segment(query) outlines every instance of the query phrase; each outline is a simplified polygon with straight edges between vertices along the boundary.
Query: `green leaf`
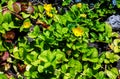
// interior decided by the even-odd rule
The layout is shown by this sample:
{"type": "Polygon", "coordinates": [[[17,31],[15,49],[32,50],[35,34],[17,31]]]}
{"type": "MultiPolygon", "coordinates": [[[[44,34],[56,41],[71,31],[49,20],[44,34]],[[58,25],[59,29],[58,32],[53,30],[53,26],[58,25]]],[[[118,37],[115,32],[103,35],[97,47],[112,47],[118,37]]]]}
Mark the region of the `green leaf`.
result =
{"type": "Polygon", "coordinates": [[[43,71],[44,67],[40,65],[38,67],[38,72],[42,73],[44,70],[43,71]]]}
{"type": "Polygon", "coordinates": [[[44,9],[42,5],[38,5],[38,9],[41,13],[45,10],[44,9]]]}
{"type": "Polygon", "coordinates": [[[84,77],[80,76],[76,79],[84,79],[82,78],[84,77]]]}
{"type": "Polygon", "coordinates": [[[104,29],[104,24],[100,23],[102,24],[98,24],[97,26],[97,30],[101,32],[102,32],[106,29],[104,29]]]}
{"type": "Polygon", "coordinates": [[[70,67],[74,67],[75,60],[73,58],[69,60],[68,64],[70,67]]]}
{"type": "Polygon", "coordinates": [[[76,68],[75,69],[75,71],[80,72],[82,71],[82,65],[78,60],[74,60],[73,58],[69,60],[68,65],[68,66],[76,68]]]}
{"type": "Polygon", "coordinates": [[[113,46],[112,44],[113,48],[114,53],[119,53],[120,51],[119,47],[120,39],[115,39],[113,42],[113,46]]]}
{"type": "Polygon", "coordinates": [[[91,58],[95,58],[98,57],[98,50],[96,48],[92,48],[91,51],[92,53],[91,58]]]}
{"type": "Polygon", "coordinates": [[[56,23],[56,28],[57,32],[61,34],[62,32],[62,26],[58,23],[56,23]]]}
{"type": "Polygon", "coordinates": [[[38,78],[38,72],[36,71],[32,72],[31,73],[32,79],[34,79],[38,78]]]}
{"type": "Polygon", "coordinates": [[[25,55],[24,48],[20,47],[19,50],[16,46],[13,51],[13,56],[14,54],[15,58],[19,59],[23,59],[25,55]]]}
{"type": "Polygon", "coordinates": [[[111,70],[111,72],[112,72],[117,75],[119,75],[118,69],[113,67],[111,70]]]}
{"type": "Polygon", "coordinates": [[[57,22],[61,23],[60,17],[62,16],[58,15],[54,15],[53,19],[56,23],[57,22]]]}
{"type": "Polygon", "coordinates": [[[117,77],[118,76],[111,71],[107,70],[105,72],[109,78],[110,79],[116,79],[117,77]]]}
{"type": "Polygon", "coordinates": [[[76,59],[75,64],[74,66],[76,67],[74,67],[77,72],[81,72],[82,70],[82,63],[81,65],[80,61],[77,61],[76,59]]]}
{"type": "Polygon", "coordinates": [[[116,4],[117,2],[117,7],[120,8],[120,1],[119,0],[115,0],[117,1],[116,4]]]}
{"type": "Polygon", "coordinates": [[[71,48],[73,44],[74,43],[67,43],[67,45],[66,43],[67,47],[71,48]]]}
{"type": "Polygon", "coordinates": [[[54,34],[58,39],[58,40],[62,41],[62,35],[60,33],[56,32],[54,32],[54,34]]]}
{"type": "Polygon", "coordinates": [[[65,64],[61,66],[61,69],[63,73],[67,73],[66,72],[68,68],[68,65],[66,64],[65,64]]]}
{"type": "MultiPolygon", "coordinates": [[[[88,58],[89,56],[94,52],[89,49],[83,49],[86,50],[85,53],[88,58]],[[89,51],[89,52],[88,53],[88,51],[89,51]]],[[[83,50],[82,49],[82,51],[83,51],[83,50]]]]}
{"type": "Polygon", "coordinates": [[[38,27],[37,25],[32,29],[34,30],[27,35],[31,38],[36,38],[40,33],[39,25],[38,27]]]}
{"type": "Polygon", "coordinates": [[[66,25],[67,19],[66,21],[66,17],[62,16],[60,16],[60,20],[59,23],[62,24],[66,25]]]}
{"type": "Polygon", "coordinates": [[[40,64],[40,60],[36,60],[38,59],[34,60],[33,62],[30,63],[34,66],[38,66],[40,64]]]}
{"type": "Polygon", "coordinates": [[[45,36],[42,34],[38,36],[41,40],[45,40],[45,36]]]}
{"type": "Polygon", "coordinates": [[[99,59],[97,58],[90,58],[89,61],[95,63],[99,61],[99,59]]]}
{"type": "MultiPolygon", "coordinates": [[[[28,64],[29,63],[33,65],[36,66],[40,63],[40,60],[37,60],[38,53],[34,51],[32,51],[32,52],[24,56],[27,58],[25,58],[28,64]]],[[[24,53],[25,53],[25,52],[24,51],[24,53]]]]}
{"type": "Polygon", "coordinates": [[[31,77],[29,76],[31,75],[29,71],[25,71],[24,75],[27,76],[31,77]]]}
{"type": "Polygon", "coordinates": [[[82,48],[83,45],[79,42],[75,43],[77,44],[73,44],[73,48],[74,50],[82,48]]]}
{"type": "Polygon", "coordinates": [[[90,34],[93,39],[97,39],[99,37],[95,34],[97,33],[91,32],[90,34]]]}
{"type": "Polygon", "coordinates": [[[3,12],[0,12],[0,16],[1,20],[0,19],[0,23],[1,25],[4,20],[2,13],[3,12]]]}
{"type": "Polygon", "coordinates": [[[10,23],[12,20],[11,14],[8,10],[3,16],[4,20],[4,22],[10,23]]]}
{"type": "Polygon", "coordinates": [[[105,55],[102,51],[102,55],[101,53],[99,60],[99,63],[103,63],[103,62],[105,58],[105,55]]]}
{"type": "Polygon", "coordinates": [[[76,72],[74,67],[72,68],[70,68],[70,78],[75,78],[76,72]]]}
{"type": "Polygon", "coordinates": [[[85,53],[82,57],[83,62],[84,61],[88,61],[89,59],[89,57],[88,59],[86,54],[85,53]]]}
{"type": "Polygon", "coordinates": [[[9,10],[13,11],[13,6],[12,6],[14,2],[12,1],[14,0],[9,0],[8,3],[7,7],[8,7],[9,10]]]}
{"type": "Polygon", "coordinates": [[[40,50],[43,51],[44,50],[44,46],[45,42],[43,41],[38,40],[40,39],[36,39],[36,45],[35,46],[42,49],[40,50]]]}
{"type": "Polygon", "coordinates": [[[66,5],[70,4],[71,0],[64,0],[62,4],[62,6],[66,6],[66,5]]]}
{"type": "Polygon", "coordinates": [[[5,30],[1,25],[0,28],[0,33],[6,34],[5,33],[6,31],[5,30]]]}
{"type": "Polygon", "coordinates": [[[6,75],[4,74],[0,74],[0,79],[8,79],[6,75]]]}
{"type": "Polygon", "coordinates": [[[76,5],[72,5],[71,10],[74,12],[78,10],[76,5]]]}
{"type": "Polygon", "coordinates": [[[39,15],[37,14],[39,13],[33,13],[30,17],[34,19],[37,19],[39,15]]]}
{"type": "Polygon", "coordinates": [[[105,73],[102,71],[101,71],[95,75],[95,78],[98,79],[105,79],[105,73]]]}
{"type": "Polygon", "coordinates": [[[3,45],[2,42],[2,40],[0,40],[0,51],[6,51],[6,50],[3,45]]]}
{"type": "Polygon", "coordinates": [[[113,44],[116,46],[120,46],[118,44],[120,43],[120,39],[114,39],[113,44]]]}
{"type": "Polygon", "coordinates": [[[63,61],[67,62],[68,60],[66,57],[65,53],[58,49],[54,52],[56,52],[56,60],[61,63],[61,61],[63,61]]]}
{"type": "Polygon", "coordinates": [[[50,31],[44,31],[43,33],[48,39],[50,35],[50,31]]]}
{"type": "Polygon", "coordinates": [[[120,56],[118,55],[114,55],[114,59],[113,57],[114,61],[118,61],[120,58],[120,56]]]}
{"type": "Polygon", "coordinates": [[[93,66],[94,71],[95,70],[98,70],[101,66],[101,64],[97,63],[96,62],[93,66]]]}
{"type": "Polygon", "coordinates": [[[83,73],[83,74],[87,74],[85,75],[89,77],[89,78],[93,76],[93,72],[91,68],[88,68],[84,70],[83,73]]]}
{"type": "Polygon", "coordinates": [[[89,68],[89,63],[85,62],[83,65],[83,69],[86,70],[89,68]]]}
{"type": "Polygon", "coordinates": [[[106,58],[111,59],[113,59],[114,58],[114,54],[110,52],[106,52],[105,56],[106,54],[106,58]]]}
{"type": "Polygon", "coordinates": [[[51,64],[50,62],[46,62],[44,65],[44,68],[46,68],[52,65],[51,64]]]}
{"type": "Polygon", "coordinates": [[[38,57],[38,59],[39,59],[44,62],[48,62],[49,61],[49,57],[51,53],[49,50],[46,50],[42,52],[38,57]]]}
{"type": "Polygon", "coordinates": [[[14,26],[14,22],[13,21],[9,23],[9,27],[12,28],[16,28],[18,27],[14,26]]]}
{"type": "Polygon", "coordinates": [[[63,78],[64,79],[69,79],[70,77],[70,73],[66,73],[63,78]]]}
{"type": "Polygon", "coordinates": [[[71,17],[69,13],[70,12],[66,12],[63,16],[63,17],[68,19],[66,20],[72,22],[74,21],[71,17]]]}
{"type": "Polygon", "coordinates": [[[29,55],[33,56],[32,57],[32,61],[36,60],[38,55],[39,54],[35,51],[32,51],[29,55]]]}
{"type": "Polygon", "coordinates": [[[99,35],[98,39],[101,41],[105,40],[104,39],[104,37],[100,32],[99,35]]]}
{"type": "Polygon", "coordinates": [[[107,59],[104,59],[104,63],[108,64],[109,63],[111,62],[107,59]]]}
{"type": "Polygon", "coordinates": [[[62,28],[62,34],[64,34],[68,32],[68,28],[67,27],[63,27],[65,28],[62,28]]]}
{"type": "Polygon", "coordinates": [[[107,22],[105,25],[105,33],[107,33],[108,37],[111,37],[112,35],[112,26],[110,26],[107,22]]]}
{"type": "Polygon", "coordinates": [[[27,18],[31,15],[26,13],[24,13],[26,12],[21,12],[23,18],[27,18]]]}
{"type": "Polygon", "coordinates": [[[9,26],[7,22],[4,22],[2,25],[3,28],[7,31],[9,31],[9,26]]]}
{"type": "Polygon", "coordinates": [[[5,2],[9,0],[1,0],[1,4],[5,3],[5,2]]]}

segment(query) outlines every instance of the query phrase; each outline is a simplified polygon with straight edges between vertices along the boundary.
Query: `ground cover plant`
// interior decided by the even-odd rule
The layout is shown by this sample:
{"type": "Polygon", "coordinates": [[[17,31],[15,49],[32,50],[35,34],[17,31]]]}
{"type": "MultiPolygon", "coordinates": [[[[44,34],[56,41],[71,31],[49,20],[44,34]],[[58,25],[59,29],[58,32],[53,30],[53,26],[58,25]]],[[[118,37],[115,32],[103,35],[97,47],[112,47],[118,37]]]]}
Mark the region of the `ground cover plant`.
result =
{"type": "MultiPolygon", "coordinates": [[[[119,28],[113,28],[114,22],[110,24],[107,20],[108,17],[112,15],[119,15],[120,11],[120,1],[118,0],[115,2],[118,4],[114,4],[113,0],[99,0],[97,1],[81,0],[52,0],[1,0],[0,5],[0,79],[120,79],[119,75],[120,63],[120,41],[119,28]]],[[[119,24],[119,21],[115,21],[115,23],[119,24]]]]}

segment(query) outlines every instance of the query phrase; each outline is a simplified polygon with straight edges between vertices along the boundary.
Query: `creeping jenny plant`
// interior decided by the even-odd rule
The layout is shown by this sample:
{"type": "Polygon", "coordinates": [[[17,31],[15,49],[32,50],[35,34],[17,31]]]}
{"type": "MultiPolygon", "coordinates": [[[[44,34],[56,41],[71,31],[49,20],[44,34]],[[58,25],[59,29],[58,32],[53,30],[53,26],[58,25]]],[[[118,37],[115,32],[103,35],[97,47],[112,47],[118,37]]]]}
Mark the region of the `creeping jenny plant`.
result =
{"type": "MultiPolygon", "coordinates": [[[[34,1],[28,0],[23,2],[22,0],[2,0],[0,4],[0,19],[1,17],[0,24],[0,78],[7,79],[64,79],[114,79],[119,78],[119,64],[115,63],[119,62],[120,56],[119,57],[120,50],[119,41],[120,43],[119,33],[115,31],[113,33],[112,27],[104,21],[111,15],[118,12],[112,7],[109,0],[106,1],[102,0],[98,2],[91,8],[89,4],[85,3],[76,3],[72,4],[70,0],[64,0],[59,6],[55,3],[43,3],[38,1],[39,4],[36,5],[34,1]]],[[[119,10],[119,4],[116,5],[118,6],[117,10],[119,10]]]]}

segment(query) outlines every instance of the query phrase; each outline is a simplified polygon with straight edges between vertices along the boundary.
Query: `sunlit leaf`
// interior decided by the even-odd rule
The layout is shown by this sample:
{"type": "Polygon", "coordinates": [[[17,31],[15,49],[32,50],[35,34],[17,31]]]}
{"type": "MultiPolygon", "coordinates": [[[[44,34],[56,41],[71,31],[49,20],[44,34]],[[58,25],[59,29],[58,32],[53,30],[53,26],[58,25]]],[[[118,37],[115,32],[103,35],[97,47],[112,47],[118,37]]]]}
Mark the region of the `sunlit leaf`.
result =
{"type": "Polygon", "coordinates": [[[40,65],[38,66],[38,70],[41,74],[43,71],[44,67],[40,65]]]}
{"type": "Polygon", "coordinates": [[[3,16],[5,22],[10,23],[12,20],[11,14],[8,10],[3,16]]]}
{"type": "Polygon", "coordinates": [[[12,1],[14,0],[8,0],[8,4],[7,7],[12,11],[13,11],[13,7],[12,6],[14,2],[12,1]]]}
{"type": "Polygon", "coordinates": [[[0,74],[0,79],[8,79],[6,75],[4,74],[0,74]]]}
{"type": "Polygon", "coordinates": [[[108,35],[108,37],[111,37],[112,33],[112,28],[107,22],[105,25],[105,31],[108,35]]]}
{"type": "Polygon", "coordinates": [[[95,75],[96,77],[96,79],[105,79],[105,73],[102,71],[101,71],[95,75]]]}
{"type": "Polygon", "coordinates": [[[111,71],[107,70],[105,72],[109,78],[110,79],[116,79],[117,77],[118,76],[111,71]]]}

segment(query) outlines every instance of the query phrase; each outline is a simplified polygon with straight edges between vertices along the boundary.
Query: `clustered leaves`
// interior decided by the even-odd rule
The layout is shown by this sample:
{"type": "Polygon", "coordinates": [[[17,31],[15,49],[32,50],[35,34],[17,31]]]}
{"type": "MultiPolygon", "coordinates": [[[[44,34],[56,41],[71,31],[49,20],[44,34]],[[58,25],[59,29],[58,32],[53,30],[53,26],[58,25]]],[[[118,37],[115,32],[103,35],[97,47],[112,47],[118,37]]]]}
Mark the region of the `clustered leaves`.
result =
{"type": "MultiPolygon", "coordinates": [[[[119,33],[113,31],[111,25],[107,23],[104,19],[108,18],[111,14],[117,13],[115,9],[110,4],[106,7],[104,0],[102,0],[95,4],[93,8],[90,8],[88,4],[84,3],[77,3],[70,5],[70,0],[65,0],[59,8],[55,5],[46,3],[37,5],[34,5],[29,1],[6,0],[2,0],[0,4],[0,19],[1,17],[0,24],[0,78],[5,79],[26,79],[24,78],[31,79],[95,79],[116,79],[119,75],[119,69],[117,68],[115,63],[120,59],[119,52],[120,54],[120,49],[119,45],[120,41],[119,37],[119,33]]],[[[119,7],[116,9],[120,9],[119,7]]]]}

